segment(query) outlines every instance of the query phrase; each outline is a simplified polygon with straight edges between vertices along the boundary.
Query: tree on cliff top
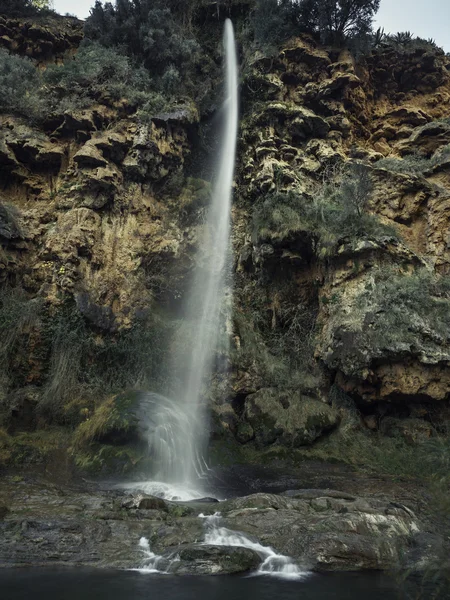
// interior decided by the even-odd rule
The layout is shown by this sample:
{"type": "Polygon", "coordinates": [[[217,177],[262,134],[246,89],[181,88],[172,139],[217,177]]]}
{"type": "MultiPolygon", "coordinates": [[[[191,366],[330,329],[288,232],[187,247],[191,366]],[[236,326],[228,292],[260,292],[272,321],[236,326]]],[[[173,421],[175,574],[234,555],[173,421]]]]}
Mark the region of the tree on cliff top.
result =
{"type": "Polygon", "coordinates": [[[381,0],[257,0],[256,6],[253,17],[253,25],[256,41],[264,45],[271,42],[280,42],[299,32],[312,33],[318,35],[323,43],[341,45],[354,38],[369,35],[372,31],[372,25],[374,17],[379,8],[381,0]]]}
{"type": "Polygon", "coordinates": [[[196,41],[182,26],[175,16],[176,12],[171,7],[177,4],[174,0],[116,0],[115,5],[109,2],[103,3],[97,0],[85,25],[85,35],[88,40],[98,41],[103,46],[120,48],[122,52],[131,57],[136,64],[143,64],[152,74],[159,75],[164,74],[169,66],[178,71],[184,73],[189,64],[194,60],[199,49],[196,41]]]}
{"type": "Polygon", "coordinates": [[[0,7],[0,14],[4,14],[10,16],[25,16],[35,14],[39,11],[47,11],[53,9],[53,0],[1,0],[0,7]]]}
{"type": "Polygon", "coordinates": [[[309,30],[319,33],[323,42],[328,43],[340,44],[353,37],[368,34],[372,31],[372,22],[379,8],[381,0],[299,0],[299,22],[309,30]]]}

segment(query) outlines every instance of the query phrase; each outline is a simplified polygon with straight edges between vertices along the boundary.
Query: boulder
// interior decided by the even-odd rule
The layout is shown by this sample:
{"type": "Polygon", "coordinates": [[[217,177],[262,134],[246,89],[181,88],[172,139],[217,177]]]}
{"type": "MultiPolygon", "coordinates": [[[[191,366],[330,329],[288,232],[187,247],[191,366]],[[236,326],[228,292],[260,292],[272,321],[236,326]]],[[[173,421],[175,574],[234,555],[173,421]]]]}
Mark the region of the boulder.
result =
{"type": "Polygon", "coordinates": [[[271,388],[266,388],[248,396],[245,402],[245,419],[253,429],[257,444],[263,446],[269,445],[277,441],[281,444],[288,447],[297,447],[310,444],[324,433],[337,425],[339,420],[337,411],[316,399],[302,395],[298,392],[292,391],[281,391],[271,388]]]}
{"type": "Polygon", "coordinates": [[[174,563],[172,570],[179,574],[212,575],[228,574],[245,572],[257,569],[261,562],[261,558],[255,551],[248,548],[231,546],[195,545],[190,545],[183,548],[179,549],[177,553],[180,559],[180,563],[174,563]]]}
{"type": "Polygon", "coordinates": [[[142,496],[137,499],[137,508],[141,510],[161,510],[167,512],[169,509],[167,503],[163,499],[153,496],[142,496]]]}

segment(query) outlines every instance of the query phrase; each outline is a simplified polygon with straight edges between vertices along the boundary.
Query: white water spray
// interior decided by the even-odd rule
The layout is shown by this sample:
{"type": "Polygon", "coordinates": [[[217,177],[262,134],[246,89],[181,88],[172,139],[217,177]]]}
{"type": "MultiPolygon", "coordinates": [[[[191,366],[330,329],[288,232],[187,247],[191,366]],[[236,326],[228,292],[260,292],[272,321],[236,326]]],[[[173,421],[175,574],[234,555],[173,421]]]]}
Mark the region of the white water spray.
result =
{"type": "Polygon", "coordinates": [[[210,383],[216,357],[227,319],[225,301],[229,292],[229,275],[231,271],[230,232],[231,203],[238,127],[238,69],[233,27],[229,18],[225,24],[224,42],[226,69],[226,97],[224,105],[224,118],[225,122],[218,171],[204,232],[196,257],[196,266],[187,300],[185,319],[186,326],[189,330],[189,344],[178,343],[174,353],[171,373],[179,373],[178,382],[170,394],[175,401],[150,393],[147,398],[154,407],[148,426],[150,452],[158,467],[155,481],[134,486],[170,499],[190,499],[204,495],[200,481],[207,471],[203,453],[208,433],[208,427],[203,404],[204,387],[210,383]]]}

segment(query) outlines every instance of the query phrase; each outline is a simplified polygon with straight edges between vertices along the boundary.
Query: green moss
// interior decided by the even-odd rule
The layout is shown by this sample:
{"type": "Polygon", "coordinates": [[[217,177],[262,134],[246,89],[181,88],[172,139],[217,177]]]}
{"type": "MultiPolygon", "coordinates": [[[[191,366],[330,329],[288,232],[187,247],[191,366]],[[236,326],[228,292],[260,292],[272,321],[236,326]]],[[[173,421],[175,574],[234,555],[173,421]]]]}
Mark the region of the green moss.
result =
{"type": "Polygon", "coordinates": [[[74,435],[74,445],[81,446],[97,441],[109,441],[113,440],[119,443],[130,439],[135,435],[138,422],[138,418],[136,414],[136,410],[139,398],[139,392],[131,391],[108,399],[98,406],[92,416],[78,426],[74,435]]]}
{"type": "Polygon", "coordinates": [[[76,466],[81,470],[93,474],[107,474],[111,473],[118,474],[124,474],[132,472],[141,465],[145,456],[141,448],[130,446],[116,446],[108,444],[93,443],[81,449],[72,449],[72,456],[76,466]]]}
{"type": "Polygon", "coordinates": [[[64,428],[58,427],[51,427],[53,428],[44,429],[33,432],[21,432],[14,435],[9,435],[4,429],[0,429],[0,466],[7,467],[19,467],[33,465],[44,464],[52,453],[59,450],[65,450],[68,446],[70,437],[68,433],[64,428]]]}
{"type": "Polygon", "coordinates": [[[132,390],[107,399],[99,404],[91,416],[77,427],[72,438],[71,454],[77,467],[81,470],[93,473],[128,473],[140,468],[148,470],[150,466],[146,443],[138,439],[137,431],[138,421],[137,411],[139,400],[139,392],[132,390]]]}

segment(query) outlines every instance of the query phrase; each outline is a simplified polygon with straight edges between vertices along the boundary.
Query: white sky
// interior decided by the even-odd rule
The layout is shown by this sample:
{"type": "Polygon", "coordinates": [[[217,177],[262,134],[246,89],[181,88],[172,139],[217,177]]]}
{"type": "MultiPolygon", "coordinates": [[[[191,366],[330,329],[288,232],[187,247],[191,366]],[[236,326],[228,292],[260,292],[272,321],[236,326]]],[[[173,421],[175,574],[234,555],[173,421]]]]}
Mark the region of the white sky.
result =
{"type": "MultiPolygon", "coordinates": [[[[432,38],[449,53],[450,51],[450,0],[382,0],[375,26],[384,28],[386,33],[395,33],[399,31],[410,31],[416,35],[427,39],[432,38]]],[[[81,18],[86,18],[89,14],[90,7],[94,4],[94,0],[54,0],[54,9],[62,14],[69,13],[74,14],[81,18]]]]}

